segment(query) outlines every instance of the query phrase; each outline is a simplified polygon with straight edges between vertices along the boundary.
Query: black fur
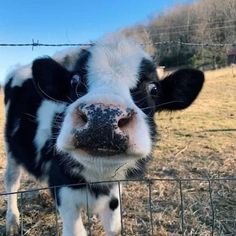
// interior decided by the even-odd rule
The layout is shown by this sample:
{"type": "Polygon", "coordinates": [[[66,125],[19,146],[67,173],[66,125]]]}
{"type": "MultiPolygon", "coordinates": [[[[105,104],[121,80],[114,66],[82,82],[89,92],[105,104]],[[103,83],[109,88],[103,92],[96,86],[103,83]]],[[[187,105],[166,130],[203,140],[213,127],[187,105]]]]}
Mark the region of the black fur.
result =
{"type": "Polygon", "coordinates": [[[69,102],[74,101],[80,97],[86,94],[88,89],[87,78],[88,70],[87,65],[89,60],[91,56],[89,51],[83,49],[80,54],[77,63],[76,61],[75,69],[74,73],[78,75],[79,75],[80,79],[81,79],[79,83],[71,85],[70,93],[69,97],[71,99],[67,101],[69,102]]]}
{"type": "Polygon", "coordinates": [[[33,79],[36,89],[42,97],[45,97],[49,99],[54,99],[60,101],[67,101],[67,98],[70,92],[70,85],[71,87],[70,78],[72,77],[72,73],[71,73],[54,60],[50,58],[42,58],[34,61],[32,67],[33,79]]]}
{"type": "Polygon", "coordinates": [[[42,101],[42,99],[35,90],[31,79],[25,81],[21,87],[16,86],[12,88],[9,86],[5,86],[5,101],[9,100],[10,104],[8,110],[6,119],[5,134],[5,138],[8,144],[10,150],[12,154],[18,163],[24,166],[29,172],[39,178],[42,174],[42,172],[35,163],[36,150],[32,142],[35,136],[38,125],[35,119],[37,111],[42,101]],[[19,123],[19,128],[15,134],[13,135],[14,128],[17,123],[19,123]]]}
{"type": "Polygon", "coordinates": [[[160,98],[157,102],[157,110],[179,110],[187,108],[195,100],[199,93],[202,88],[204,81],[204,75],[201,71],[192,69],[180,69],[167,77],[161,81],[161,86],[162,92],[160,98]]]}
{"type": "Polygon", "coordinates": [[[114,211],[119,205],[119,203],[118,199],[113,197],[110,201],[109,204],[109,208],[114,211]]]}

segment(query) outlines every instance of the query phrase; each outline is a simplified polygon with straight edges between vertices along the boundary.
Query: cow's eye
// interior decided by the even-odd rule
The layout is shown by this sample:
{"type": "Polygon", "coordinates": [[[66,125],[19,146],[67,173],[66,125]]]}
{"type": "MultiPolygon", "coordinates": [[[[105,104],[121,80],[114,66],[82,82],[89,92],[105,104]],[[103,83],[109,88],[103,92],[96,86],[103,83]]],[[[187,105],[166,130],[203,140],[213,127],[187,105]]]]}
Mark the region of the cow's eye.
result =
{"type": "Polygon", "coordinates": [[[79,84],[81,80],[80,76],[77,74],[73,75],[73,76],[71,80],[71,85],[74,86],[79,84]]]}
{"type": "Polygon", "coordinates": [[[159,93],[159,91],[157,85],[155,83],[152,83],[148,84],[147,90],[150,95],[154,97],[156,97],[159,93]]]}

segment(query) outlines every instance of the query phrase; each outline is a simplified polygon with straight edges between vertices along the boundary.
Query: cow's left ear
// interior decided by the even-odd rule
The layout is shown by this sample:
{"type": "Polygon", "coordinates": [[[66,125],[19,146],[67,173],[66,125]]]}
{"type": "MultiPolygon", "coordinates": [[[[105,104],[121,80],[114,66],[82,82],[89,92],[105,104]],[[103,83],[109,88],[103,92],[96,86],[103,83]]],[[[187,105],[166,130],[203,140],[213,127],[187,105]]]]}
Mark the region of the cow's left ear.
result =
{"type": "Polygon", "coordinates": [[[201,90],[203,86],[204,80],[204,75],[201,71],[194,69],[180,69],[173,73],[167,76],[167,77],[160,81],[161,93],[156,102],[156,111],[166,110],[170,110],[171,111],[184,109],[191,105],[198,95],[201,90]]]}
{"type": "Polygon", "coordinates": [[[42,96],[48,99],[63,101],[67,100],[67,97],[69,93],[70,85],[71,72],[67,70],[57,62],[54,60],[50,58],[39,58],[41,59],[36,59],[33,63],[32,68],[33,80],[37,90],[42,96]]]}

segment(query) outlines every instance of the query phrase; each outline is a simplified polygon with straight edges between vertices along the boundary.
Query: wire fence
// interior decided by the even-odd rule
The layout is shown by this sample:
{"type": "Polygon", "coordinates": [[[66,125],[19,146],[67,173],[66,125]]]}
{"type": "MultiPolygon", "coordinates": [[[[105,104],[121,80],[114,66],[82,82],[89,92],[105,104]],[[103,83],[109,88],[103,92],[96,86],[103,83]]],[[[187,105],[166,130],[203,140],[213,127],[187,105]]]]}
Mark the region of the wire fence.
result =
{"type": "MultiPolygon", "coordinates": [[[[149,46],[157,48],[153,56],[155,60],[158,64],[162,65],[167,63],[167,67],[175,67],[184,66],[184,63],[191,64],[190,60],[194,60],[194,67],[204,70],[210,69],[214,69],[231,65],[236,63],[236,53],[235,55],[236,42],[230,42],[224,43],[199,41],[197,42],[191,42],[179,40],[164,40],[160,41],[147,41],[140,44],[148,50],[149,46]],[[171,62],[169,52],[169,51],[174,50],[175,52],[171,57],[175,57],[175,60],[171,62]],[[189,52],[191,51],[192,58],[189,58],[189,52]],[[170,66],[168,63],[175,64],[170,66]]],[[[97,42],[83,43],[43,43],[38,40],[32,39],[32,43],[4,43],[0,42],[0,47],[31,47],[33,52],[34,48],[44,47],[88,47],[93,46],[97,42]]]]}
{"type": "Polygon", "coordinates": [[[90,46],[94,44],[92,43],[40,43],[39,40],[36,40],[36,42],[33,38],[31,43],[0,43],[0,47],[32,47],[33,50],[36,47],[70,47],[75,47],[90,46]]]}
{"type": "MultiPolygon", "coordinates": [[[[171,235],[236,235],[236,178],[214,178],[210,179],[198,178],[192,179],[152,179],[126,180],[103,182],[99,182],[83,185],[87,190],[87,195],[90,188],[95,185],[112,184],[118,184],[119,187],[121,219],[121,235],[162,235],[161,232],[167,232],[171,235]],[[120,185],[124,185],[124,192],[121,197],[120,185]],[[165,192],[162,188],[165,188],[165,192]]],[[[42,201],[34,206],[39,212],[43,212],[43,217],[37,219],[35,209],[32,208],[32,204],[27,203],[45,190],[53,190],[55,195],[58,188],[63,186],[55,186],[8,193],[0,193],[0,199],[12,194],[18,194],[20,209],[20,235],[61,235],[61,223],[57,210],[57,204],[55,203],[50,206],[45,215],[45,203],[42,201]],[[44,227],[50,217],[54,221],[50,221],[50,229],[44,227]],[[31,218],[31,223],[27,222],[27,218],[31,218]],[[26,196],[30,194],[30,198],[26,196]]],[[[97,222],[88,214],[89,210],[88,196],[87,198],[87,208],[84,215],[85,224],[89,235],[100,235],[102,228],[96,228],[97,222]]],[[[79,185],[69,185],[66,187],[74,187],[79,185]]]]}
{"type": "MultiPolygon", "coordinates": [[[[33,50],[36,47],[82,47],[91,46],[95,44],[95,42],[87,43],[42,43],[38,40],[34,40],[34,38],[31,43],[0,43],[0,47],[32,47],[33,50]]],[[[161,41],[159,42],[154,42],[151,44],[156,45],[183,45],[193,47],[223,47],[225,46],[236,47],[236,42],[228,43],[218,43],[198,42],[194,42],[174,41],[161,41]]],[[[150,43],[144,43],[146,44],[142,44],[142,45],[146,45],[150,43]]]]}
{"type": "MultiPolygon", "coordinates": [[[[33,47],[31,48],[38,47],[63,47],[72,46],[70,47],[79,46],[90,46],[94,44],[96,42],[84,43],[42,43],[38,40],[32,39],[32,42],[28,43],[4,43],[0,42],[0,47],[33,47]]],[[[191,23],[193,24],[185,23],[187,24],[175,25],[176,26],[161,27],[157,26],[156,29],[157,32],[153,33],[149,32],[150,36],[160,35],[158,36],[160,36],[164,34],[175,34],[190,33],[196,31],[196,26],[202,26],[202,23],[191,23]]],[[[155,45],[170,44],[177,44],[189,46],[197,46],[201,47],[204,46],[211,47],[236,46],[236,42],[219,43],[205,42],[186,42],[182,41],[178,40],[180,41],[167,41],[153,42],[151,43],[155,45]]],[[[223,23],[226,24],[230,24],[216,27],[210,27],[209,25],[222,23],[222,22],[221,20],[214,20],[210,22],[204,22],[204,25],[208,27],[204,29],[207,30],[214,30],[231,29],[235,30],[235,24],[236,20],[235,19],[231,19],[229,20],[225,20],[223,23]]],[[[145,29],[141,28],[140,28],[141,33],[145,29]]],[[[149,44],[147,42],[143,44],[149,44]]]]}

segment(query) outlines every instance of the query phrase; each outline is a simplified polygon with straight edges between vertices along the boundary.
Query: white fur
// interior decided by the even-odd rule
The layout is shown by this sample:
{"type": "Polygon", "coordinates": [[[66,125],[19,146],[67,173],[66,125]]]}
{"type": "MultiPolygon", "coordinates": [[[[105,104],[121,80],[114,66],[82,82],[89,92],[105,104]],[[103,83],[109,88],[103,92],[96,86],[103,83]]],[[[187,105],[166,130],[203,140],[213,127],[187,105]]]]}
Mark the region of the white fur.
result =
{"type": "Polygon", "coordinates": [[[44,100],[39,108],[37,112],[37,117],[36,119],[38,123],[38,126],[36,134],[34,139],[34,143],[37,150],[37,161],[39,161],[40,157],[40,153],[46,142],[49,138],[52,138],[52,134],[51,130],[53,119],[56,113],[58,113],[62,112],[65,108],[65,104],[61,103],[56,103],[48,100],[44,100]]]}
{"type": "Polygon", "coordinates": [[[112,158],[105,158],[101,156],[91,157],[82,155],[78,157],[79,156],[75,155],[75,158],[79,159],[79,161],[83,164],[85,168],[83,169],[81,173],[85,178],[86,180],[90,182],[103,181],[107,181],[120,180],[125,179],[125,176],[128,169],[134,167],[135,165],[136,160],[133,158],[127,158],[123,156],[123,157],[119,155],[115,156],[112,156],[112,158]]]}
{"type": "Polygon", "coordinates": [[[78,59],[80,54],[81,48],[70,48],[58,52],[54,54],[52,58],[55,60],[67,69],[67,70],[72,71],[74,68],[78,59]]]}
{"type": "Polygon", "coordinates": [[[120,231],[121,227],[120,214],[120,202],[118,208],[113,211],[109,207],[109,202],[113,196],[119,200],[119,187],[117,183],[111,191],[109,196],[100,196],[96,199],[90,192],[85,189],[82,190],[80,189],[77,190],[66,187],[61,188],[59,192],[59,196],[60,202],[59,211],[63,221],[63,236],[86,236],[87,233],[84,227],[80,213],[81,208],[88,208],[88,213],[89,217],[93,214],[98,214],[101,218],[107,236],[113,236],[117,235],[120,231]]]}
{"type": "MultiPolygon", "coordinates": [[[[7,155],[8,159],[7,166],[5,174],[5,188],[7,193],[10,193],[17,192],[19,188],[22,169],[16,162],[10,152],[8,152],[7,155]]],[[[17,205],[17,194],[10,194],[6,197],[8,197],[7,204],[6,225],[6,230],[9,236],[10,235],[17,235],[19,228],[19,211],[17,205]]]]}
{"type": "Polygon", "coordinates": [[[121,222],[120,199],[120,195],[122,192],[122,187],[120,183],[120,189],[119,191],[119,186],[117,183],[114,188],[112,190],[110,196],[113,197],[117,198],[117,199],[119,203],[118,207],[114,210],[111,210],[109,207],[109,203],[106,204],[104,208],[99,210],[99,215],[100,217],[107,236],[114,236],[119,234],[121,230],[121,222]]]}
{"type": "Polygon", "coordinates": [[[137,77],[139,70],[140,64],[143,58],[151,59],[150,58],[147,53],[146,54],[139,44],[130,39],[124,38],[118,35],[111,35],[98,42],[95,46],[90,48],[91,56],[88,67],[89,76],[89,88],[97,88],[101,84],[105,83],[111,86],[115,85],[114,87],[121,84],[123,89],[129,88],[130,89],[136,86],[137,81],[137,77]]]}
{"type": "Polygon", "coordinates": [[[86,236],[87,234],[83,224],[80,212],[81,208],[81,207],[86,200],[86,193],[83,191],[78,190],[74,190],[70,188],[65,187],[60,190],[59,196],[60,200],[60,202],[59,211],[62,218],[63,224],[63,236],[86,236]]]}
{"type": "Polygon", "coordinates": [[[21,87],[25,80],[30,79],[32,78],[31,65],[30,63],[29,65],[21,66],[15,66],[15,67],[6,77],[6,78],[4,82],[4,86],[12,77],[13,79],[11,85],[11,87],[17,87],[15,86],[21,87]]]}

